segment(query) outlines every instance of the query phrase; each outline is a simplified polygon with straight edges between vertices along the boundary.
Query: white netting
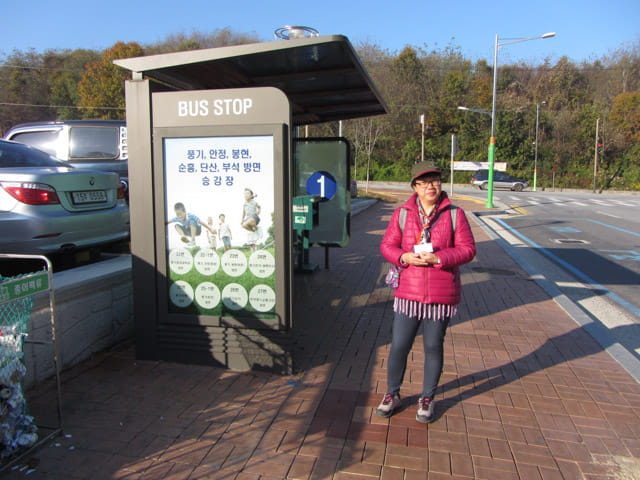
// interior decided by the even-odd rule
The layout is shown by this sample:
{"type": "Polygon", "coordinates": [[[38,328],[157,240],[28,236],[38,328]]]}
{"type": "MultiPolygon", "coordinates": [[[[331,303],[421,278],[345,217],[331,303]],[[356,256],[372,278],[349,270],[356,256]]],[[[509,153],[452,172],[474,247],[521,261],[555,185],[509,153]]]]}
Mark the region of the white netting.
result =
{"type": "MultiPolygon", "coordinates": [[[[0,458],[7,457],[24,447],[32,446],[38,439],[36,426],[33,418],[28,413],[27,404],[24,397],[23,382],[26,371],[23,361],[23,340],[27,333],[27,326],[33,302],[31,296],[0,305],[0,458]]],[[[0,282],[7,279],[0,277],[0,282]]]]}

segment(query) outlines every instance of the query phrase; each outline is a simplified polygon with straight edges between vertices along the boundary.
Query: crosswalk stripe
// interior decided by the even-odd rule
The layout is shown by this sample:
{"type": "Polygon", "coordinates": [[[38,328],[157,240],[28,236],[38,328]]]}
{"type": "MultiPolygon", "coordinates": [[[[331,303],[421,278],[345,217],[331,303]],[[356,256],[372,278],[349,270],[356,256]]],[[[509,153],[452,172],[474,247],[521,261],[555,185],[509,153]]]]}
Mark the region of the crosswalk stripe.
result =
{"type": "Polygon", "coordinates": [[[635,205],[631,203],[625,202],[618,200],[611,200],[610,203],[623,206],[635,206],[635,205]]]}
{"type": "MultiPolygon", "coordinates": [[[[640,200],[619,200],[609,199],[605,200],[601,199],[587,198],[578,200],[578,199],[567,197],[561,197],[551,196],[542,198],[540,197],[525,197],[513,195],[507,195],[506,197],[502,197],[502,201],[510,201],[517,205],[528,205],[537,206],[550,201],[553,203],[561,205],[569,205],[583,207],[588,207],[593,205],[604,206],[612,206],[612,205],[629,207],[640,206],[640,200]]],[[[495,194],[492,198],[496,201],[501,201],[501,197],[495,194]]]]}

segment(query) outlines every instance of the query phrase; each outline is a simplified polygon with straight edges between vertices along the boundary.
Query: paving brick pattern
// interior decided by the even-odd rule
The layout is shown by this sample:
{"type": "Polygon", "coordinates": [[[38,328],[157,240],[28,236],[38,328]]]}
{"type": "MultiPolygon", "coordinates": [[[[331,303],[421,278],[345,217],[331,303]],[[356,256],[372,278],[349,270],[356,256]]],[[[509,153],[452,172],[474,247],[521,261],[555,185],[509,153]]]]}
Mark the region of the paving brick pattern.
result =
{"type": "MultiPolygon", "coordinates": [[[[387,267],[379,252],[380,240],[395,205],[381,202],[352,219],[352,238],[348,248],[330,250],[330,269],[295,277],[296,375],[285,377],[260,372],[231,372],[219,368],[135,360],[133,347],[125,345],[99,356],[63,375],[65,437],[54,440],[27,459],[19,469],[5,473],[3,478],[62,479],[182,480],[231,479],[439,480],[443,479],[624,480],[640,477],[640,385],[518,267],[478,225],[471,221],[478,248],[477,259],[462,268],[463,302],[446,336],[444,373],[437,392],[436,421],[426,426],[415,421],[416,400],[421,388],[423,351],[419,340],[412,349],[402,391],[403,409],[389,420],[376,417],[373,412],[385,391],[386,363],[391,333],[392,291],[382,283],[387,267]]],[[[54,412],[53,390],[46,384],[30,393],[30,407],[41,421],[54,412]]],[[[483,208],[461,198],[455,202],[470,212],[483,208]]],[[[314,248],[310,259],[323,265],[323,251],[314,248]]]]}

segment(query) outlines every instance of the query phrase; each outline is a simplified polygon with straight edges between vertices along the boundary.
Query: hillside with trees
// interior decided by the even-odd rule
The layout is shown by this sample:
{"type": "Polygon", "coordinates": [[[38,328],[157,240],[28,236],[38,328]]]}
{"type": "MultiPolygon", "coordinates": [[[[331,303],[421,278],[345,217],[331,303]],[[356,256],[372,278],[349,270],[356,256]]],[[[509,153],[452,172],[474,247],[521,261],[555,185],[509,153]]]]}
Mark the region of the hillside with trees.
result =
{"type": "MultiPolygon", "coordinates": [[[[635,41],[597,60],[577,64],[566,57],[536,65],[523,63],[499,65],[496,125],[496,161],[507,162],[509,173],[531,180],[533,176],[537,107],[539,112],[537,184],[539,188],[550,187],[555,178],[556,187],[592,188],[595,148],[599,149],[598,188],[640,190],[640,42],[635,41]],[[599,118],[599,136],[596,148],[596,123],[599,118]]],[[[357,179],[406,181],[411,166],[421,152],[421,115],[425,116],[425,158],[434,160],[447,170],[451,156],[451,135],[456,134],[458,147],[456,160],[487,161],[491,116],[457,109],[460,105],[474,109],[491,110],[493,67],[484,59],[474,62],[463,56],[459,47],[452,44],[440,49],[408,46],[399,52],[389,52],[372,43],[354,46],[389,107],[389,115],[343,121],[343,134],[351,141],[357,179]]],[[[130,74],[112,64],[112,59],[255,42],[261,41],[256,36],[220,29],[208,34],[197,33],[172,35],[157,44],[118,43],[101,52],[88,50],[34,52],[15,51],[0,60],[0,129],[2,134],[12,125],[28,121],[81,118],[124,118],[124,81],[130,74]]],[[[337,136],[338,124],[334,123],[310,126],[310,135],[337,136]]],[[[456,181],[467,182],[470,173],[456,172],[456,181]]]]}

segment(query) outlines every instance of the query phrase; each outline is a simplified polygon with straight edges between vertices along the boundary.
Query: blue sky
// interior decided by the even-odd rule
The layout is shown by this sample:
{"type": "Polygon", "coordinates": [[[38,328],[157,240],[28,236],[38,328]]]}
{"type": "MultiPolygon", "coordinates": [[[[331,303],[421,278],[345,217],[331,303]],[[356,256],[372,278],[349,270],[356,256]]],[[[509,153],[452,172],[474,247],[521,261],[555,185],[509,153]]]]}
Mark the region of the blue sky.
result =
{"type": "Polygon", "coordinates": [[[534,2],[502,1],[469,1],[449,2],[428,0],[416,1],[341,0],[251,1],[188,0],[180,2],[173,0],[110,0],[106,1],[68,0],[58,1],[30,0],[4,2],[0,16],[0,59],[16,49],[25,50],[32,48],[39,52],[49,49],[106,48],[119,41],[135,41],[143,45],[159,41],[172,33],[208,32],[214,29],[228,27],[237,32],[256,33],[263,41],[272,40],[274,29],[286,25],[303,25],[316,28],[323,35],[339,34],[347,36],[354,45],[366,40],[392,52],[397,52],[407,45],[441,49],[451,43],[459,47],[464,56],[473,60],[484,58],[492,64],[495,35],[499,34],[500,39],[530,37],[553,31],[558,32],[555,38],[528,42],[503,47],[500,51],[499,63],[523,61],[536,64],[548,57],[553,61],[564,55],[577,62],[599,58],[625,45],[640,43],[640,0],[541,0],[534,2]]]}

